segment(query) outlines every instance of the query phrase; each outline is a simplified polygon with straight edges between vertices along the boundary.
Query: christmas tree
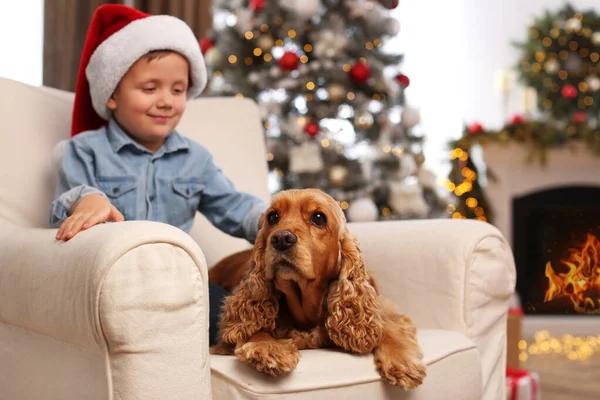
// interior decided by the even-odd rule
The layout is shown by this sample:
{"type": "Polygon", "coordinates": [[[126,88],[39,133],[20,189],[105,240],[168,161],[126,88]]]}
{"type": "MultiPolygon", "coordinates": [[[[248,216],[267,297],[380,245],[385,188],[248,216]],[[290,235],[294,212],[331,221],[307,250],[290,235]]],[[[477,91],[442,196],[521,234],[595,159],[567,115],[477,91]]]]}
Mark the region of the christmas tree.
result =
{"type": "Polygon", "coordinates": [[[417,132],[420,116],[417,109],[405,104],[405,90],[409,85],[409,79],[400,69],[402,55],[385,51],[385,41],[399,33],[399,23],[389,12],[398,6],[398,0],[216,0],[215,5],[215,22],[213,30],[200,42],[210,73],[209,95],[250,97],[260,105],[264,122],[270,172],[269,184],[273,192],[293,188],[320,188],[338,200],[351,221],[438,217],[445,212],[446,202],[442,200],[435,176],[424,168],[423,136],[417,132]]]}

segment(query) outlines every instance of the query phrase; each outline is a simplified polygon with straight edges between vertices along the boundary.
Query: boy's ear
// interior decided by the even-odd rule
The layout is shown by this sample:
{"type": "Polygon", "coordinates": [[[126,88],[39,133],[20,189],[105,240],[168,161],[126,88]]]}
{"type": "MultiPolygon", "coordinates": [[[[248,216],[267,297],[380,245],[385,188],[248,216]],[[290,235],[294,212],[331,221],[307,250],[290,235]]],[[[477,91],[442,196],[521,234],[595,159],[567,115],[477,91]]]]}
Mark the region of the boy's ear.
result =
{"type": "Polygon", "coordinates": [[[117,103],[114,97],[114,95],[112,95],[108,100],[106,104],[107,108],[113,111],[117,108],[117,103]]]}

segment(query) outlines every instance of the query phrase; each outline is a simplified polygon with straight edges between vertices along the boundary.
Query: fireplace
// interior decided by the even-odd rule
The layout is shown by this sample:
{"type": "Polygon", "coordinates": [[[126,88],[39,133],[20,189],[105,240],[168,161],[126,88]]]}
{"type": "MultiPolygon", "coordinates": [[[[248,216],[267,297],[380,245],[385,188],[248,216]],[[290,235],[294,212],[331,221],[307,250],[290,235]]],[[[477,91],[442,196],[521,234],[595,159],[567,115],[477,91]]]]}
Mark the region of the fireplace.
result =
{"type": "Polygon", "coordinates": [[[600,187],[592,186],[558,187],[512,198],[512,244],[517,271],[517,291],[520,296],[525,313],[529,315],[579,315],[600,314],[600,187]]]}

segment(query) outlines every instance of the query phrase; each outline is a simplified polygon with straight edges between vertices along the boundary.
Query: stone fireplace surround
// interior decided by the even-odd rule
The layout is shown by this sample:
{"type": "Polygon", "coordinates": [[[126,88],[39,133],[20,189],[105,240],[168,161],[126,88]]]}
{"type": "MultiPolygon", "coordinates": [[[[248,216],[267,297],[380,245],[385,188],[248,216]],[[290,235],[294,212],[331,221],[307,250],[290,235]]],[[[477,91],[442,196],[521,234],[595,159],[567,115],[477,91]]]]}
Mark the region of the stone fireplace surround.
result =
{"type": "MultiPolygon", "coordinates": [[[[581,186],[600,187],[600,158],[589,151],[584,143],[577,143],[558,149],[550,149],[547,153],[547,164],[542,166],[538,160],[529,164],[525,162],[529,149],[523,145],[511,143],[506,145],[498,144],[484,144],[483,149],[483,158],[486,165],[494,174],[497,180],[488,179],[486,194],[494,213],[494,224],[505,236],[509,242],[513,244],[512,229],[512,202],[514,198],[549,189],[571,186],[581,186]]],[[[600,319],[586,316],[536,316],[526,315],[523,321],[523,336],[530,336],[541,330],[548,330],[553,336],[567,333],[575,335],[596,335],[600,333],[600,319]]]]}

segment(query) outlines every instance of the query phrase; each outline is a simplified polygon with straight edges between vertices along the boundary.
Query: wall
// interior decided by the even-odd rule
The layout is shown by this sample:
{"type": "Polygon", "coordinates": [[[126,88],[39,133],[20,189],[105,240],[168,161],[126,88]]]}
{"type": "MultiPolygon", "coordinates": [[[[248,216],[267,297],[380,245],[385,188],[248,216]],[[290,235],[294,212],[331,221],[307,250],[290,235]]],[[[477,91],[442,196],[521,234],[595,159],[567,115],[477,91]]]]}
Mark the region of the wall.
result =
{"type": "Polygon", "coordinates": [[[41,85],[42,81],[43,37],[43,0],[2,0],[0,4],[0,77],[12,79],[35,85],[41,85]]]}

